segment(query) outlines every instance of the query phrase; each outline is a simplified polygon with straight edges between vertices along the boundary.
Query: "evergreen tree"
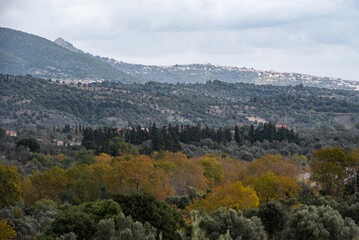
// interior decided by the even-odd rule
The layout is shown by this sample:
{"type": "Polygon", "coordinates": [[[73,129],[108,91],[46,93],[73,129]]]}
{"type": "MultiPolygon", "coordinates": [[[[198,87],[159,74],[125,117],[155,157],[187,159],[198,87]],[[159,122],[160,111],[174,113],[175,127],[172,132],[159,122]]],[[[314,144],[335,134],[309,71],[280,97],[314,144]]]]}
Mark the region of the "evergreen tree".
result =
{"type": "Polygon", "coordinates": [[[235,140],[238,144],[241,143],[241,137],[238,126],[236,124],[235,129],[235,137],[234,135],[235,139],[235,140]]]}
{"type": "Polygon", "coordinates": [[[231,142],[232,140],[232,134],[230,129],[228,128],[226,128],[224,132],[224,142],[227,143],[231,142]]]}
{"type": "Polygon", "coordinates": [[[216,141],[219,143],[225,142],[224,141],[224,132],[222,128],[219,128],[217,131],[216,141]]]}
{"type": "Polygon", "coordinates": [[[252,144],[255,142],[256,138],[255,134],[254,125],[252,125],[251,124],[250,129],[248,133],[247,138],[251,143],[252,144]]]}
{"type": "Polygon", "coordinates": [[[157,128],[155,123],[153,123],[150,128],[150,135],[152,151],[159,151],[160,149],[160,142],[158,128],[157,128]]]}

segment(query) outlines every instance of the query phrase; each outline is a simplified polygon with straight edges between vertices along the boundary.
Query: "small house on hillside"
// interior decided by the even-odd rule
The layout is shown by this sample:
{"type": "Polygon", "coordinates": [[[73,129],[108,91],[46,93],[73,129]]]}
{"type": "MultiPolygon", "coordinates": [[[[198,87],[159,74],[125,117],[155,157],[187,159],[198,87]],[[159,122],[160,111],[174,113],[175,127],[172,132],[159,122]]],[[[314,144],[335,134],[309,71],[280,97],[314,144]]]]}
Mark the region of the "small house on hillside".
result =
{"type": "Polygon", "coordinates": [[[290,127],[285,125],[276,125],[276,128],[283,128],[290,129],[290,127]]]}
{"type": "Polygon", "coordinates": [[[6,131],[6,135],[8,136],[15,137],[17,136],[17,133],[12,131],[6,131]]]}

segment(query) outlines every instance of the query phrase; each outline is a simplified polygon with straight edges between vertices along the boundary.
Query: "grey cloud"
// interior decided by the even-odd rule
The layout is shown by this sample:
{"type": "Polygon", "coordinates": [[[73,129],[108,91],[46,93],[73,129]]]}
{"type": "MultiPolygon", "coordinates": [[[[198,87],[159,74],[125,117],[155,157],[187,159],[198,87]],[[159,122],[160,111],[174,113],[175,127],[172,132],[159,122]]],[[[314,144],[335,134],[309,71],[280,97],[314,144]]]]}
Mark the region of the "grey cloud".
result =
{"type": "Polygon", "coordinates": [[[0,5],[0,23],[5,26],[42,36],[52,40],[60,36],[71,42],[77,47],[94,54],[111,57],[121,60],[149,64],[160,64],[191,63],[196,62],[243,66],[284,71],[301,71],[307,73],[355,79],[359,79],[359,70],[356,70],[359,58],[359,5],[357,0],[225,0],[181,0],[86,0],[1,0],[0,5]]]}

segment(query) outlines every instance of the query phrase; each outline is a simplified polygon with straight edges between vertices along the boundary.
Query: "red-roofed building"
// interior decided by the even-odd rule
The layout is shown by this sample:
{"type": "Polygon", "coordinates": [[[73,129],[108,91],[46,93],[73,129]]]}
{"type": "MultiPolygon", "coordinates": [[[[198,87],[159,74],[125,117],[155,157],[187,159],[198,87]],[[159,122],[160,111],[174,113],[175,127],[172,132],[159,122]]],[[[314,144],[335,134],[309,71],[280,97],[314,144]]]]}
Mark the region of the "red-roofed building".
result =
{"type": "Polygon", "coordinates": [[[118,128],[117,131],[128,130],[132,131],[134,129],[131,127],[125,127],[123,128],[118,128]]]}
{"type": "Polygon", "coordinates": [[[17,135],[17,133],[12,131],[6,131],[6,135],[9,136],[16,137],[17,135]]]}
{"type": "Polygon", "coordinates": [[[276,128],[283,128],[290,129],[290,127],[285,125],[276,125],[276,128]]]}

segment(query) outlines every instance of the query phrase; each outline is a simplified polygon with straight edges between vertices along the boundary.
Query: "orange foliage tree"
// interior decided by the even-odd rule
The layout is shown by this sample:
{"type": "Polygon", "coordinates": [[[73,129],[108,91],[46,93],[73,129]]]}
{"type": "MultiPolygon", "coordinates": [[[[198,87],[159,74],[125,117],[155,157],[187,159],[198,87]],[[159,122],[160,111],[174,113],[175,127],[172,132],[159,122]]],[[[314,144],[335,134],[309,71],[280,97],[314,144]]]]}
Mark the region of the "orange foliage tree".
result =
{"type": "Polygon", "coordinates": [[[162,169],[164,173],[168,176],[169,182],[174,191],[174,195],[182,195],[186,194],[187,187],[191,186],[195,188],[200,191],[204,191],[207,187],[207,180],[204,176],[203,166],[197,162],[187,158],[187,156],[181,153],[171,153],[166,151],[163,156],[159,159],[154,159],[154,165],[156,169],[162,169]]]}
{"type": "Polygon", "coordinates": [[[168,179],[163,173],[163,171],[155,168],[151,160],[148,156],[141,155],[137,157],[135,156],[126,156],[126,159],[131,158],[128,160],[119,160],[114,163],[112,168],[107,169],[106,173],[104,177],[104,183],[107,189],[112,193],[117,192],[129,192],[134,191],[149,192],[153,194],[159,198],[159,199],[164,200],[166,196],[170,195],[173,191],[168,183],[168,179]]]}
{"type": "Polygon", "coordinates": [[[296,178],[298,174],[298,162],[291,160],[286,158],[281,155],[277,155],[267,154],[269,155],[262,156],[258,159],[256,159],[251,163],[248,166],[242,173],[244,178],[249,176],[254,177],[252,176],[259,177],[269,172],[273,172],[276,175],[287,176],[291,178],[296,178]]]}
{"type": "Polygon", "coordinates": [[[56,167],[52,169],[41,173],[37,171],[33,171],[31,175],[27,176],[24,181],[22,186],[24,195],[24,199],[27,204],[31,205],[37,201],[43,198],[54,200],[57,200],[62,192],[66,190],[67,184],[68,183],[65,171],[66,170],[56,167]]]}
{"type": "Polygon", "coordinates": [[[112,157],[109,155],[105,153],[100,153],[99,155],[94,157],[95,161],[98,163],[111,163],[111,162],[113,158],[114,157],[112,157]]]}
{"type": "Polygon", "coordinates": [[[235,182],[239,180],[239,176],[243,168],[247,162],[241,161],[236,160],[238,159],[234,159],[229,157],[225,154],[220,154],[222,155],[218,155],[218,160],[220,163],[222,167],[223,176],[222,178],[223,184],[226,184],[228,182],[235,182]]]}

